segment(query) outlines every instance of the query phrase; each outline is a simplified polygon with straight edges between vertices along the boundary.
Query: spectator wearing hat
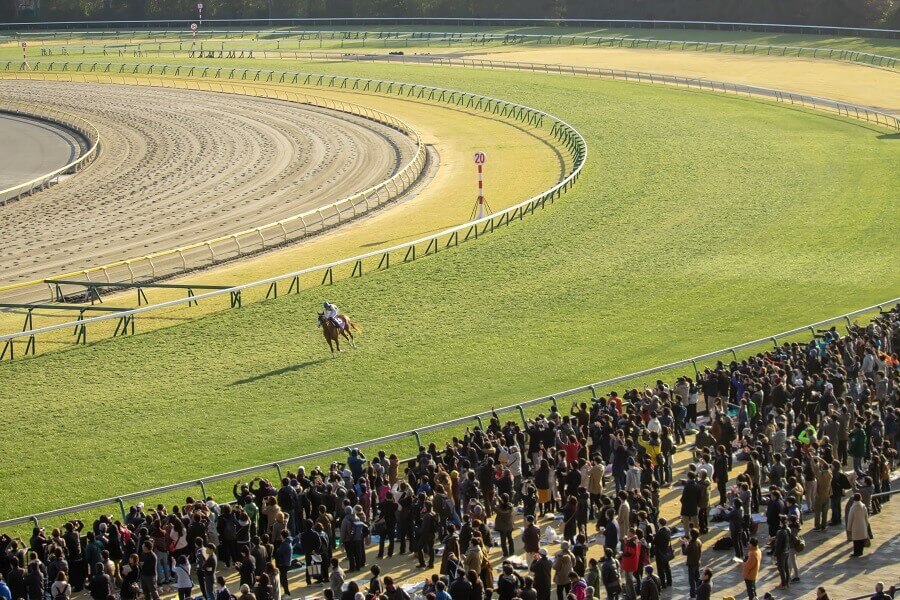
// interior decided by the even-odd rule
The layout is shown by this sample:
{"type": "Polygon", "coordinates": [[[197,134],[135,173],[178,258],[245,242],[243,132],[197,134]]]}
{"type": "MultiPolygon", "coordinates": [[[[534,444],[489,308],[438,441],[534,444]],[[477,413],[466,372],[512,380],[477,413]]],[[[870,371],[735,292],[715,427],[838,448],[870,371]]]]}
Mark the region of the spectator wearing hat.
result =
{"type": "Polygon", "coordinates": [[[545,548],[540,548],[537,553],[533,558],[530,569],[533,574],[534,586],[537,596],[537,600],[550,600],[551,596],[552,574],[553,562],[549,559],[545,548]]]}
{"type": "Polygon", "coordinates": [[[555,556],[553,562],[554,575],[553,580],[557,587],[557,600],[565,600],[567,595],[571,590],[571,583],[568,575],[574,571],[575,559],[571,552],[568,541],[563,541],[560,546],[560,550],[555,556]]]}

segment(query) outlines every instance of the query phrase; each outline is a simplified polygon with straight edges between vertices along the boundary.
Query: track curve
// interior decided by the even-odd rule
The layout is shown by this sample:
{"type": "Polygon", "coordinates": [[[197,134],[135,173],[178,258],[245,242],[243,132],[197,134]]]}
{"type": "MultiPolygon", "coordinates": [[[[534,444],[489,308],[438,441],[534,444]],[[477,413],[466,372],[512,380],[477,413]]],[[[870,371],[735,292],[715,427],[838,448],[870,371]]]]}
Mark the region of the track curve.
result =
{"type": "Polygon", "coordinates": [[[0,146],[9,150],[0,164],[0,189],[19,185],[63,167],[78,157],[82,149],[81,144],[76,134],[59,125],[34,118],[11,114],[0,113],[0,146]]]}
{"type": "Polygon", "coordinates": [[[390,177],[417,152],[415,143],[398,131],[365,119],[325,109],[260,98],[195,91],[99,84],[6,81],[0,81],[0,94],[15,100],[36,101],[85,116],[97,126],[104,140],[100,155],[91,168],[66,186],[43,191],[27,201],[0,209],[0,231],[16,231],[0,261],[2,283],[13,283],[179,246],[264,224],[333,202],[390,177]]]}

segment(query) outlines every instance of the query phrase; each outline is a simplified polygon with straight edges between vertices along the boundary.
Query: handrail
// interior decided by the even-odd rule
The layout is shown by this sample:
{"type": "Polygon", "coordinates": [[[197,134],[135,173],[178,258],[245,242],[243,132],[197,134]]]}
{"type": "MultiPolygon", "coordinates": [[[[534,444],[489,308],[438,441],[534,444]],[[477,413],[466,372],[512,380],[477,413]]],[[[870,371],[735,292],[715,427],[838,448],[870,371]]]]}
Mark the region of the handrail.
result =
{"type": "MultiPolygon", "coordinates": [[[[229,79],[274,81],[311,87],[325,87],[404,97],[447,104],[477,112],[487,112],[499,117],[508,118],[540,127],[550,126],[551,133],[559,143],[565,146],[573,160],[573,170],[551,189],[501,212],[407,243],[257,282],[238,286],[242,289],[271,283],[277,280],[323,270],[431,241],[474,225],[490,222],[490,230],[494,228],[494,219],[506,218],[508,223],[510,213],[517,209],[521,212],[525,205],[539,203],[541,207],[572,185],[580,172],[586,155],[586,144],[580,134],[564,121],[537,109],[504,100],[463,91],[403,82],[289,71],[275,71],[239,68],[216,69],[202,66],[105,63],[36,63],[31,71],[23,73],[12,68],[11,63],[5,63],[6,68],[17,78],[31,78],[43,75],[41,67],[52,74],[57,66],[65,74],[111,73],[126,76],[147,76],[153,74],[153,70],[171,76],[197,71],[211,79],[221,70],[225,70],[229,79]]],[[[107,277],[110,269],[124,265],[128,267],[129,277],[134,280],[133,266],[140,261],[150,261],[159,257],[160,253],[146,257],[140,257],[57,276],[53,279],[65,279],[97,272],[107,277]]],[[[47,287],[41,280],[8,285],[0,288],[0,293],[36,286],[47,287]]],[[[184,255],[181,249],[162,252],[167,256],[184,255]]],[[[205,241],[191,248],[209,246],[205,241]]],[[[89,319],[78,323],[84,325],[95,321],[89,319]]],[[[198,300],[211,295],[205,294],[194,298],[198,300]]],[[[52,288],[50,300],[56,300],[52,288]]],[[[210,257],[213,264],[217,260],[214,255],[210,257]]],[[[11,338],[0,336],[0,342],[11,338]]],[[[240,291],[234,288],[222,292],[240,291]]],[[[0,71],[5,65],[0,63],[0,71]]]]}
{"type": "Polygon", "coordinates": [[[32,195],[37,188],[46,189],[52,183],[58,183],[60,175],[78,171],[95,158],[98,152],[100,141],[100,134],[94,125],[89,121],[78,116],[50,107],[35,104],[4,100],[0,107],[0,112],[30,117],[52,122],[74,131],[83,136],[88,145],[87,149],[72,161],[48,174],[43,175],[26,182],[0,190],[0,207],[12,200],[19,200],[23,194],[32,195]]]}
{"type": "Polygon", "coordinates": [[[201,478],[104,499],[21,517],[0,521],[0,528],[21,524],[46,518],[78,512],[89,509],[151,496],[241,476],[269,469],[308,461],[337,454],[349,447],[371,446],[414,437],[418,439],[420,434],[448,427],[467,424],[477,419],[490,416],[495,412],[518,412],[524,420],[523,408],[554,401],[571,396],[586,393],[596,394],[597,388],[608,388],[616,384],[648,375],[694,365],[698,362],[726,354],[736,356],[736,352],[763,344],[773,344],[778,348],[778,338],[788,338],[839,321],[849,322],[851,318],[878,310],[882,313],[884,306],[900,304],[900,297],[888,301],[776,334],[640,371],[607,379],[489,411],[485,411],[418,428],[359,442],[257,465],[201,478]]]}
{"type": "MultiPolygon", "coordinates": [[[[893,599],[895,595],[900,589],[900,583],[892,585],[884,591],[885,593],[893,599]]],[[[853,597],[845,600],[869,600],[874,594],[865,594],[864,595],[853,597]]]]}
{"type": "MultiPolygon", "coordinates": [[[[679,26],[684,29],[705,28],[736,31],[747,30],[766,32],[770,30],[784,33],[792,30],[810,34],[832,33],[837,35],[862,33],[880,37],[900,37],[900,30],[881,28],[791,24],[688,20],[618,19],[503,18],[449,17],[326,17],[322,18],[223,19],[206,19],[205,23],[241,23],[245,24],[296,23],[326,24],[345,23],[389,23],[397,25],[405,23],[425,23],[486,26],[493,24],[501,26],[505,24],[543,26],[630,26],[655,28],[659,26],[679,26]]],[[[152,19],[148,20],[100,20],[29,22],[9,22],[0,24],[0,29],[12,30],[22,26],[43,28],[94,25],[114,26],[124,24],[146,25],[159,23],[187,25],[194,19],[152,19]]]]}

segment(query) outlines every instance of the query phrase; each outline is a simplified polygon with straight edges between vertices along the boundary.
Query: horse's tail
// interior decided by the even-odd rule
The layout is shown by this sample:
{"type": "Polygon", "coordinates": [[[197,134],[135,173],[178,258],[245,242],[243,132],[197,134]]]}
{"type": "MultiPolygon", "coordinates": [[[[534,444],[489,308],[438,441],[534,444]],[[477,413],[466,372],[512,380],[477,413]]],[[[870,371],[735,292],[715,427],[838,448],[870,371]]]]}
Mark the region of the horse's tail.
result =
{"type": "Polygon", "coordinates": [[[363,328],[354,322],[347,318],[348,326],[351,329],[358,332],[362,332],[363,328]]]}

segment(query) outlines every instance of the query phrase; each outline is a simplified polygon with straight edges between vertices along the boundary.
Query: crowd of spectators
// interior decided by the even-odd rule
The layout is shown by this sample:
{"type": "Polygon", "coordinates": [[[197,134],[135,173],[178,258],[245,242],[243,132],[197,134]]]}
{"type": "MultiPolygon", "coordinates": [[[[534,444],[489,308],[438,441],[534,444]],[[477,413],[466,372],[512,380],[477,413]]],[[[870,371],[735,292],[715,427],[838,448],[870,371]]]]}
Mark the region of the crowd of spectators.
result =
{"type": "MultiPolygon", "coordinates": [[[[894,308],[864,326],[854,325],[842,336],[833,327],[806,343],[791,343],[666,383],[606,395],[562,410],[557,405],[525,422],[493,418],[442,445],[430,444],[407,462],[382,450],[371,456],[350,448],[346,463],[289,472],[279,483],[258,478],[233,484],[233,502],[188,498],[181,506],[132,506],[123,520],[104,514],[88,525],[75,519],[50,532],[36,526],[29,541],[0,535],[0,600],[65,600],[84,589],[96,600],[158,600],[161,590],[177,591],[180,600],[198,596],[208,600],[279,600],[286,596],[323,596],[329,600],[409,600],[409,589],[373,562],[396,553],[414,555],[418,567],[438,571],[413,592],[429,600],[530,600],[657,599],[671,595],[674,567],[682,565],[691,598],[710,599],[714,583],[704,542],[718,522],[727,525],[728,535],[719,537],[715,546],[733,551],[751,600],[759,598],[756,586],[765,552],[771,556],[784,590],[803,577],[804,526],[846,537],[852,557],[862,556],[874,535],[869,518],[887,501],[900,443],[900,364],[895,350],[900,342],[900,310],[894,308]],[[680,489],[680,520],[662,517],[659,497],[672,488],[680,489]],[[288,573],[305,572],[305,589],[291,590],[288,573]],[[683,472],[675,473],[675,454],[690,450],[683,472]],[[504,559],[491,559],[488,550],[499,544],[504,559]],[[368,581],[361,587],[354,574],[368,581]]],[[[872,598],[889,598],[883,589],[872,598]]]]}

